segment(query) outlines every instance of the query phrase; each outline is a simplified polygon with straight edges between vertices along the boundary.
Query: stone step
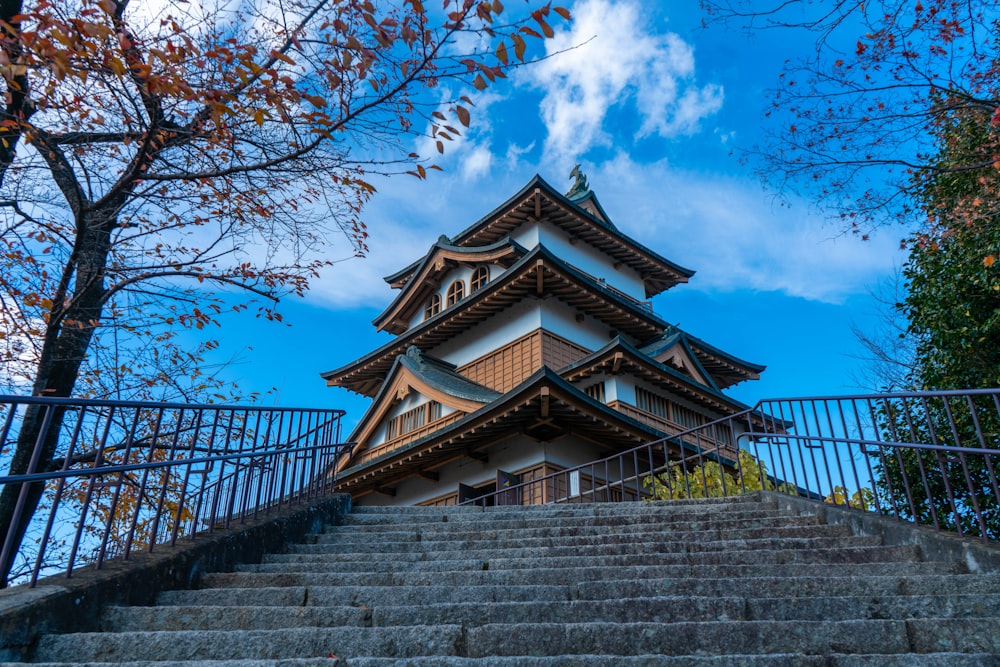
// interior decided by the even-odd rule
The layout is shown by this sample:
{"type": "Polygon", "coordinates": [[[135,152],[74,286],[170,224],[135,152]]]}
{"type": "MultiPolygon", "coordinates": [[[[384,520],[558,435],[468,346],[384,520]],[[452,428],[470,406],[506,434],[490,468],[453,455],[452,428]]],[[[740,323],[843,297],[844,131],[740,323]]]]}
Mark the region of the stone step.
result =
{"type": "Polygon", "coordinates": [[[1000,618],[934,619],[839,621],[731,621],[700,623],[680,623],[665,625],[653,623],[491,624],[468,628],[465,634],[469,657],[556,653],[599,654],[613,647],[627,647],[627,654],[648,653],[665,655],[798,653],[810,654],[837,653],[867,653],[874,647],[887,654],[950,652],[1000,653],[1000,618]]]}
{"type": "Polygon", "coordinates": [[[201,590],[162,592],[156,607],[110,608],[98,620],[105,632],[42,637],[35,657],[39,663],[179,667],[389,667],[640,667],[966,667],[1000,664],[1000,574],[968,574],[964,562],[927,562],[918,546],[882,546],[876,537],[852,537],[847,527],[820,525],[815,513],[785,513],[749,497],[725,500],[489,508],[358,508],[345,522],[254,565],[238,565],[235,572],[201,576],[201,590]]]}
{"type": "Polygon", "coordinates": [[[738,580],[685,578],[635,580],[629,581],[585,581],[577,583],[572,590],[573,599],[605,599],[619,597],[686,595],[736,595],[766,597],[796,597],[869,595],[876,596],[905,595],[974,595],[988,593],[1000,593],[1000,575],[989,574],[910,576],[902,574],[895,576],[853,577],[757,577],[738,580]]]}
{"type": "Polygon", "coordinates": [[[854,655],[832,654],[828,656],[793,654],[769,655],[681,656],[646,655],[637,656],[601,655],[526,656],[477,658],[446,657],[400,659],[360,657],[343,661],[339,664],[348,667],[745,667],[1000,667],[1000,657],[982,653],[976,654],[951,653],[891,655],[854,655]]]}
{"type": "MultiPolygon", "coordinates": [[[[771,536],[833,536],[842,537],[852,535],[849,526],[817,524],[813,516],[796,517],[767,526],[747,527],[743,524],[735,524],[731,527],[688,529],[669,524],[623,524],[567,526],[553,525],[531,528],[497,528],[493,525],[447,526],[434,524],[432,530],[418,525],[409,529],[378,532],[377,538],[388,542],[414,540],[439,540],[446,536],[448,540],[530,538],[601,535],[633,536],[668,535],[680,539],[706,539],[713,540],[753,538],[771,536]]],[[[311,537],[307,543],[337,543],[362,539],[368,539],[373,536],[367,532],[359,532],[352,526],[328,528],[326,532],[311,537]]]]}
{"type": "Polygon", "coordinates": [[[244,631],[210,630],[103,633],[83,633],[60,635],[45,635],[39,639],[34,659],[43,662],[58,662],[71,656],[74,661],[114,662],[130,660],[217,660],[238,658],[264,660],[360,655],[407,657],[423,655],[443,656],[456,655],[463,645],[463,628],[456,625],[423,626],[383,628],[350,627],[342,628],[288,628],[244,631]]]}
{"type": "MultiPolygon", "coordinates": [[[[717,578],[777,575],[794,576],[879,576],[899,574],[899,561],[858,563],[772,563],[744,564],[729,560],[721,564],[668,564],[653,556],[640,554],[593,556],[587,555],[545,558],[544,565],[549,568],[573,568],[590,565],[612,568],[627,566],[656,564],[661,570],[663,577],[688,576],[717,578]]],[[[369,573],[415,571],[444,571],[485,569],[494,570],[524,570],[538,567],[542,562],[537,558],[489,558],[482,559],[398,561],[386,560],[367,563],[362,561],[294,560],[253,565],[238,565],[235,571],[253,573],[290,573],[295,572],[318,573],[369,573]]],[[[962,574],[966,572],[964,564],[935,562],[906,562],[907,575],[962,574]]]]}
{"type": "Polygon", "coordinates": [[[246,588],[213,588],[197,590],[165,591],[158,596],[157,603],[163,605],[272,606],[374,606],[391,604],[416,605],[432,602],[473,602],[480,603],[525,601],[529,602],[566,601],[577,598],[575,587],[567,585],[502,585],[459,588],[452,586],[419,586],[399,587],[345,586],[246,588]]]}
{"type": "MultiPolygon", "coordinates": [[[[512,517],[480,515],[460,515],[457,519],[448,515],[408,517],[386,517],[374,515],[347,515],[341,524],[329,527],[334,529],[349,528],[361,532],[379,532],[418,529],[453,528],[457,526],[491,526],[499,528],[526,528],[551,526],[555,523],[567,526],[588,525],[649,525],[653,524],[676,525],[688,525],[695,529],[719,525],[736,525],[742,523],[765,522],[778,523],[793,516],[784,510],[772,509],[729,509],[700,514],[689,512],[635,512],[618,515],[600,515],[568,514],[564,516],[551,516],[533,515],[512,517]]],[[[804,516],[816,522],[815,515],[808,514],[804,516]]]]}
{"type": "MultiPolygon", "coordinates": [[[[631,510],[621,507],[631,503],[615,503],[584,501],[542,505],[508,505],[484,507],[475,505],[425,506],[400,506],[354,505],[350,512],[355,515],[367,514],[384,515],[422,515],[446,513],[469,513],[492,514],[502,513],[539,514],[550,515],[557,512],[576,511],[598,513],[618,513],[631,510]]],[[[648,501],[640,504],[643,507],[655,509],[660,508],[669,508],[679,511],[708,511],[743,505],[758,507],[776,507],[775,503],[762,500],[757,494],[751,493],[721,498],[685,499],[665,501],[648,501]]]]}
{"type": "Polygon", "coordinates": [[[478,517],[501,519],[509,518],[587,516],[592,517],[643,514],[668,514],[701,516],[718,513],[777,509],[777,503],[771,500],[763,501],[757,496],[748,494],[726,498],[719,498],[631,503],[576,502],[542,505],[508,505],[484,507],[476,506],[377,506],[355,505],[344,519],[373,520],[383,519],[388,522],[409,522],[427,519],[432,521],[449,520],[474,520],[478,517]]]}
{"type": "Polygon", "coordinates": [[[1000,617],[1000,594],[940,596],[876,596],[787,598],[723,597],[655,597],[608,600],[551,601],[541,606],[535,602],[392,605],[369,607],[344,606],[336,607],[249,607],[201,606],[171,607],[168,614],[160,607],[112,607],[103,614],[100,627],[103,632],[178,630],[249,630],[294,627],[377,627],[446,624],[471,625],[493,623],[572,623],[581,621],[673,623],[695,621],[751,620],[802,621],[840,621],[866,619],[1000,617]]]}
{"type": "Polygon", "coordinates": [[[352,586],[424,586],[443,585],[460,586],[526,584],[554,584],[606,580],[612,572],[616,578],[633,579],[663,578],[663,564],[687,565],[726,564],[803,562],[818,563],[846,563],[899,561],[896,555],[913,551],[908,547],[879,547],[875,548],[805,551],[800,553],[800,561],[789,558],[799,552],[767,551],[742,553],[734,556],[723,554],[707,561],[699,554],[678,554],[669,558],[651,558],[649,563],[640,565],[624,565],[613,568],[598,566],[569,568],[548,566],[544,559],[540,559],[537,568],[491,569],[488,560],[483,560],[471,569],[446,571],[416,570],[369,572],[238,572],[209,574],[202,576],[202,586],[249,588],[255,587],[335,585],[352,586]]]}
{"type": "MultiPolygon", "coordinates": [[[[792,653],[788,654],[760,655],[687,656],[642,655],[634,656],[608,655],[514,656],[502,656],[483,658],[468,658],[449,656],[436,656],[409,658],[360,657],[340,659],[327,657],[317,658],[269,660],[227,660],[88,662],[71,663],[80,667],[555,667],[1000,667],[1000,657],[983,653],[945,653],[890,655],[882,654],[810,656],[792,653]]],[[[39,667],[62,667],[70,663],[34,663],[39,667]]],[[[0,667],[23,667],[23,663],[0,663],[0,667]]]]}
{"type": "Polygon", "coordinates": [[[39,642],[35,659],[55,662],[71,655],[78,661],[232,659],[237,651],[240,657],[252,659],[310,658],[326,655],[404,657],[465,655],[469,657],[615,653],[632,655],[647,654],[675,655],[801,653],[868,653],[875,645],[885,654],[952,652],[1000,653],[1000,618],[954,619],[931,618],[905,620],[797,621],[725,621],[672,623],[548,623],[488,624],[464,628],[460,625],[400,626],[385,628],[285,628],[277,630],[90,633],[43,636],[39,642]]]}
{"type": "Polygon", "coordinates": [[[878,546],[882,541],[876,536],[785,538],[781,537],[708,541],[693,539],[676,539],[668,534],[655,534],[645,538],[640,535],[626,537],[615,535],[553,537],[495,540],[486,539],[432,540],[385,542],[374,540],[363,542],[341,542],[321,544],[298,544],[289,546],[289,554],[380,554],[387,556],[426,552],[511,551],[521,549],[575,548],[579,547],[639,545],[648,552],[654,550],[659,553],[703,553],[767,549],[796,550],[828,549],[842,547],[878,546]]]}
{"type": "Polygon", "coordinates": [[[1000,575],[977,575],[857,576],[828,577],[816,576],[792,578],[786,576],[701,578],[683,577],[635,580],[611,579],[600,581],[582,581],[566,584],[485,585],[460,587],[452,585],[402,586],[361,586],[329,585],[250,588],[215,588],[186,591],[170,591],[159,594],[158,603],[166,605],[269,606],[364,606],[370,608],[387,605],[415,605],[437,603],[547,602],[581,600],[610,600],[643,597],[675,597],[679,596],[760,598],[924,595],[937,596],[1000,594],[1000,575]]]}

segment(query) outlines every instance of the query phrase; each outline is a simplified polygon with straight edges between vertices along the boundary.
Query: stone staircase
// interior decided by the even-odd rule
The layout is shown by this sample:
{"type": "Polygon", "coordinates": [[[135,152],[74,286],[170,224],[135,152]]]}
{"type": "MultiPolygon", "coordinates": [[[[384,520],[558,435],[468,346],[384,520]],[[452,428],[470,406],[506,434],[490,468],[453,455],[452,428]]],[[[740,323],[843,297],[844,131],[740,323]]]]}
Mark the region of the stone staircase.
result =
{"type": "Polygon", "coordinates": [[[254,565],[240,566],[238,572],[204,575],[200,589],[161,593],[157,606],[108,608],[100,623],[105,632],[43,636],[35,649],[34,662],[47,664],[206,665],[345,665],[350,667],[419,666],[705,666],[1000,666],[1000,574],[969,574],[959,562],[926,562],[917,546],[882,546],[876,538],[852,536],[846,526],[819,524],[815,513],[800,515],[753,496],[725,500],[491,508],[355,508],[345,522],[254,565]]]}

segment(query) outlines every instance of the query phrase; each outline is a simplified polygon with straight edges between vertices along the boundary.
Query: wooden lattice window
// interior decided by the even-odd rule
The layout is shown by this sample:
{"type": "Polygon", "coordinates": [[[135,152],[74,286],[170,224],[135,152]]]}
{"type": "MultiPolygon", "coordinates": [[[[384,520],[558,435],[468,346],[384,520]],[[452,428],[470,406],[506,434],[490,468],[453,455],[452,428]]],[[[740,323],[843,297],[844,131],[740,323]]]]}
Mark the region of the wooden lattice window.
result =
{"type": "Polygon", "coordinates": [[[452,306],[463,298],[465,294],[465,289],[464,282],[460,280],[457,280],[449,286],[447,293],[447,306],[452,306]]]}
{"type": "Polygon", "coordinates": [[[440,295],[435,293],[430,298],[425,308],[424,316],[427,320],[441,311],[441,299],[440,295]]]}
{"type": "Polygon", "coordinates": [[[386,429],[386,440],[390,440],[415,430],[441,417],[442,405],[434,400],[402,413],[388,421],[386,429]]]}
{"type": "Polygon", "coordinates": [[[730,424],[726,422],[715,424],[715,439],[721,443],[732,446],[733,435],[730,424]]]}
{"type": "Polygon", "coordinates": [[[704,417],[691,409],[675,404],[673,406],[673,420],[678,424],[687,428],[694,428],[700,426],[704,423],[704,417]]]}
{"type": "Polygon", "coordinates": [[[666,419],[670,419],[670,414],[669,412],[670,404],[668,400],[649,391],[640,387],[636,387],[636,407],[646,412],[666,419]]]}
{"type": "Polygon", "coordinates": [[[470,280],[470,293],[475,293],[489,282],[489,269],[485,266],[479,266],[474,272],[470,280]]]}
{"type": "Polygon", "coordinates": [[[590,386],[585,389],[586,394],[592,398],[602,403],[606,403],[605,396],[605,386],[604,382],[599,382],[590,386]]]}

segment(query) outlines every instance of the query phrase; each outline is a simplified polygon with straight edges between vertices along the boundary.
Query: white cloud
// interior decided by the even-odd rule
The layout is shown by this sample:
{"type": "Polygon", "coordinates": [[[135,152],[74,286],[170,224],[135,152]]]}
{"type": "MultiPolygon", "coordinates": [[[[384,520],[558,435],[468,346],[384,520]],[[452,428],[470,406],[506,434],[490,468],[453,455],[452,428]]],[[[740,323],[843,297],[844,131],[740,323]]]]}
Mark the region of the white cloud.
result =
{"type": "Polygon", "coordinates": [[[752,180],[718,173],[704,174],[673,168],[664,161],[651,164],[637,164],[624,154],[588,172],[589,182],[618,228],[681,266],[698,271],[687,289],[773,291],[816,301],[839,303],[851,295],[865,293],[868,287],[901,263],[903,256],[891,229],[866,241],[843,235],[806,204],[781,207],[752,180]]]}
{"type": "MultiPolygon", "coordinates": [[[[779,207],[752,178],[681,170],[664,161],[648,164],[637,163],[625,154],[587,169],[588,181],[613,221],[622,231],[667,258],[697,272],[685,290],[736,292],[768,291],[821,302],[840,303],[852,295],[862,294],[903,260],[892,229],[865,242],[851,236],[842,237],[804,202],[791,208],[779,207]]],[[[522,162],[508,170],[479,172],[465,178],[433,173],[426,182],[402,176],[378,184],[380,191],[366,215],[371,231],[370,256],[337,264],[314,283],[313,297],[335,307],[386,306],[395,294],[381,279],[420,258],[441,234],[454,235],[500,204],[526,182],[537,166],[522,162]]],[[[542,173],[553,185],[564,184],[560,174],[542,173]]]]}
{"type": "Polygon", "coordinates": [[[545,91],[540,110],[548,132],[545,150],[550,159],[568,163],[594,146],[611,145],[612,139],[605,127],[608,111],[632,100],[639,118],[635,139],[655,134],[664,137],[687,135],[697,131],[701,119],[718,111],[723,101],[723,87],[712,84],[698,86],[693,80],[695,68],[693,48],[674,33],[656,34],[643,24],[641,4],[627,0],[585,0],[573,6],[574,19],[569,30],[561,32],[546,43],[547,53],[563,52],[528,69],[529,82],[545,91]]]}
{"type": "Polygon", "coordinates": [[[492,163],[493,156],[488,146],[479,145],[477,146],[471,146],[462,157],[461,164],[461,173],[464,180],[469,181],[489,174],[492,163]]]}
{"type": "Polygon", "coordinates": [[[369,307],[382,308],[388,305],[396,293],[381,279],[421,258],[442,234],[453,236],[489,212],[518,190],[530,176],[512,172],[477,171],[470,168],[468,178],[455,176],[462,173],[461,169],[452,169],[445,173],[430,172],[425,182],[406,175],[374,180],[379,191],[363,214],[370,234],[368,255],[363,258],[353,258],[336,264],[322,273],[320,279],[313,281],[310,298],[338,308],[369,307]]]}

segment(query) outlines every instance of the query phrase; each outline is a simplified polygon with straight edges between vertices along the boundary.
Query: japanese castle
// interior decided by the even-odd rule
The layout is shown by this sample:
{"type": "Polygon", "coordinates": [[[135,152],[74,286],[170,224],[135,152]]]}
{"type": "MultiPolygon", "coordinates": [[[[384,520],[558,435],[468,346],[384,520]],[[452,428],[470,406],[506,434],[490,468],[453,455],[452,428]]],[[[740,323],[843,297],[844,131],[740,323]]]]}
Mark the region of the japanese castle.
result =
{"type": "MultiPolygon", "coordinates": [[[[764,367],[735,357],[667,323],[653,312],[649,299],[690,278],[694,274],[623,234],[610,220],[577,167],[573,187],[564,196],[537,175],[499,207],[453,237],[442,236],[418,260],[384,279],[398,294],[372,324],[396,336],[393,340],[349,364],[322,374],[328,385],[343,387],[373,399],[348,441],[357,443],[337,466],[337,490],[351,494],[358,505],[448,505],[614,454],[743,410],[747,407],[722,392],[737,383],[757,378],[764,367]]],[[[576,476],[536,488],[516,501],[524,503],[553,502],[601,480],[576,476]]],[[[723,452],[736,452],[731,431],[720,429],[714,435],[723,452]]]]}

